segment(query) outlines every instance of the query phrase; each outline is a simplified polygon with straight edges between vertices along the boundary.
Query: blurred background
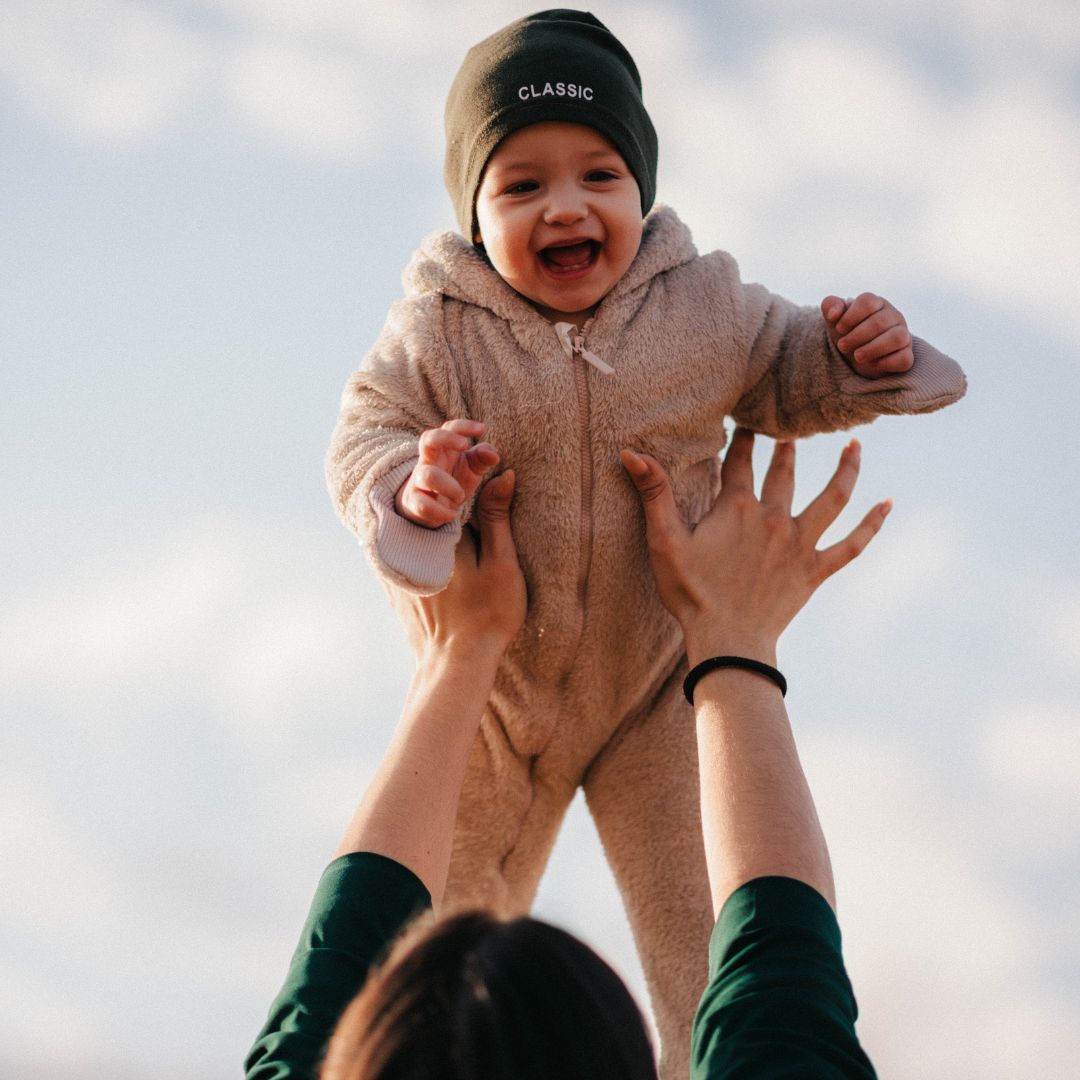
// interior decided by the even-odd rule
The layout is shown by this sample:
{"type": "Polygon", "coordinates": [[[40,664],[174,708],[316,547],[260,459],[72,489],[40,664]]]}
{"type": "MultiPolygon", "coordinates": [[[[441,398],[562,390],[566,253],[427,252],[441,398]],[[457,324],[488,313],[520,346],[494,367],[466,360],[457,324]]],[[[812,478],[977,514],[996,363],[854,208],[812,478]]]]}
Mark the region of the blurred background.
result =
{"type": "MultiPolygon", "coordinates": [[[[236,1073],[283,975],[316,881],[395,722],[411,669],[404,639],[355,541],[333,516],[321,469],[342,386],[376,336],[420,236],[454,224],[441,179],[443,97],[468,45],[538,5],[417,0],[4,0],[0,6],[0,560],[0,1010],[5,1018],[0,1073],[15,1080],[206,1080],[236,1073]]],[[[659,193],[692,227],[699,250],[732,250],[744,275],[802,303],[872,289],[896,303],[915,332],[962,361],[971,389],[961,404],[929,417],[884,419],[863,430],[864,474],[843,528],[888,494],[897,504],[884,532],[861,561],[828,585],[781,643],[791,713],[834,856],[848,961],[861,1009],[860,1032],[883,1077],[1067,1077],[1080,1059],[1080,570],[1077,566],[1080,368],[1080,10],[1074,0],[730,0],[724,4],[600,0],[591,6],[637,57],[661,146],[659,193]]],[[[583,805],[575,802],[540,893],[538,913],[586,936],[646,998],[620,902],[583,805]]],[[[845,439],[836,434],[801,447],[801,499],[825,480],[845,439]]]]}

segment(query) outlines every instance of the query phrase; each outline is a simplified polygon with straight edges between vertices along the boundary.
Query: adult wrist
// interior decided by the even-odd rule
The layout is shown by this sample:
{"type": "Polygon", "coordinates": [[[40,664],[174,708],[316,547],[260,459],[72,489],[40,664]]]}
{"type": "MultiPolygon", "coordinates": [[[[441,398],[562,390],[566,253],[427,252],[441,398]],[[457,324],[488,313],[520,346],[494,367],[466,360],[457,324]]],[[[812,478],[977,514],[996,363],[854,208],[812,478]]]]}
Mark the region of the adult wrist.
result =
{"type": "Polygon", "coordinates": [[[418,665],[431,668],[458,669],[467,668],[475,672],[478,678],[489,671],[492,678],[505,653],[511,639],[501,632],[491,631],[455,635],[439,640],[433,639],[426,642],[422,652],[417,658],[418,665]]]}
{"type": "Polygon", "coordinates": [[[777,639],[774,635],[715,627],[697,627],[684,631],[688,665],[692,668],[703,661],[712,657],[726,655],[742,656],[775,667],[777,662],[777,639]]]}
{"type": "Polygon", "coordinates": [[[766,678],[778,688],[782,697],[787,695],[787,680],[775,666],[751,658],[735,655],[720,655],[705,660],[690,668],[683,682],[683,693],[690,706],[695,706],[694,694],[699,682],[718,671],[731,670],[749,672],[755,676],[766,678]]]}

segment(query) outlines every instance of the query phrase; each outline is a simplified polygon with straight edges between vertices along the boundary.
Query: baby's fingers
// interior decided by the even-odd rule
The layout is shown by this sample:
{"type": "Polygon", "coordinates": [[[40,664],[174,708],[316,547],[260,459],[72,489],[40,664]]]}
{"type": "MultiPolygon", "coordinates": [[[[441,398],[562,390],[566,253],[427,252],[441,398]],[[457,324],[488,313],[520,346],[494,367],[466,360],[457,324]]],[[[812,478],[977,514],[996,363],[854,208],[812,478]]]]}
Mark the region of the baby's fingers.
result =
{"type": "Polygon", "coordinates": [[[909,347],[911,343],[910,333],[903,321],[878,329],[873,324],[873,320],[868,320],[838,342],[838,348],[857,362],[876,360],[888,354],[909,347]]]}
{"type": "Polygon", "coordinates": [[[842,316],[835,324],[835,331],[841,337],[848,334],[864,321],[873,317],[887,307],[891,307],[885,299],[873,293],[861,293],[848,304],[842,316]]]}
{"type": "Polygon", "coordinates": [[[846,538],[819,552],[817,558],[819,581],[823,581],[855,559],[866,547],[881,528],[892,507],[892,500],[886,500],[870,510],[860,523],[846,538]]]}
{"type": "Polygon", "coordinates": [[[401,495],[401,503],[410,519],[428,528],[437,528],[456,519],[460,508],[449,505],[439,497],[428,492],[413,488],[401,495]]]}
{"type": "Polygon", "coordinates": [[[471,497],[478,488],[483,479],[500,461],[499,454],[490,443],[480,443],[467,451],[460,459],[454,474],[462,487],[465,499],[471,497]]]}
{"type": "Polygon", "coordinates": [[[453,423],[466,423],[459,421],[451,421],[439,428],[428,430],[422,433],[419,439],[419,458],[421,462],[435,463],[444,461],[451,455],[464,453],[471,445],[471,437],[450,427],[453,423]]]}
{"type": "Polygon", "coordinates": [[[411,478],[411,484],[419,492],[444,500],[456,511],[466,499],[467,495],[461,484],[451,475],[442,469],[430,464],[419,464],[414,468],[411,478]]]}
{"type": "Polygon", "coordinates": [[[857,372],[865,377],[875,378],[890,374],[908,372],[914,365],[914,359],[913,350],[909,343],[906,347],[890,351],[886,350],[882,353],[865,361],[860,357],[854,361],[857,372]]]}
{"type": "Polygon", "coordinates": [[[829,323],[834,324],[845,312],[847,305],[847,301],[840,297],[831,295],[824,298],[821,303],[820,308],[823,316],[829,323]]]}

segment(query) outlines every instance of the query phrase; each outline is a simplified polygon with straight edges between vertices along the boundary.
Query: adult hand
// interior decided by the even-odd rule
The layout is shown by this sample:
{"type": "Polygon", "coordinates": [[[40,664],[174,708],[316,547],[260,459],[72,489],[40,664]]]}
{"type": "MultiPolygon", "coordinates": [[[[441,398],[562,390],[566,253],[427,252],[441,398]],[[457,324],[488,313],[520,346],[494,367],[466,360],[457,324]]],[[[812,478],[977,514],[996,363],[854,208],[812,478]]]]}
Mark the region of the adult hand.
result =
{"type": "Polygon", "coordinates": [[[432,649],[481,649],[501,654],[523,624],[526,611],[526,590],[510,526],[510,510],[515,484],[515,474],[508,470],[488,482],[481,490],[472,523],[464,529],[456,551],[454,572],[446,589],[433,596],[417,597],[396,589],[391,592],[392,601],[404,625],[418,662],[423,662],[432,649]]]}
{"type": "Polygon", "coordinates": [[[514,487],[514,473],[506,472],[488,483],[480,493],[474,518],[478,531],[466,528],[457,549],[455,572],[447,588],[435,596],[420,598],[395,590],[391,593],[418,659],[403,712],[392,740],[338,847],[337,856],[364,850],[383,854],[412,870],[427,887],[436,906],[440,903],[446,882],[459,799],[468,760],[502,654],[524,620],[526,606],[525,587],[510,530],[509,509],[514,487]]]}
{"type": "Polygon", "coordinates": [[[815,546],[849,501],[859,471],[860,447],[855,439],[843,450],[838,467],[823,491],[798,516],[793,516],[795,446],[790,442],[777,442],[759,499],[755,496],[752,463],[753,433],[737,428],[721,469],[722,489],[713,506],[692,531],[678,513],[668,476],[658,462],[648,455],[622,450],[622,460],[640,495],[644,509],[650,558],[661,601],[682,625],[690,665],[717,654],[738,654],[775,664],[775,646],[781,632],[822,582],[856,557],[879,530],[892,505],[890,500],[877,504],[845,538],[819,552],[815,546]]]}

